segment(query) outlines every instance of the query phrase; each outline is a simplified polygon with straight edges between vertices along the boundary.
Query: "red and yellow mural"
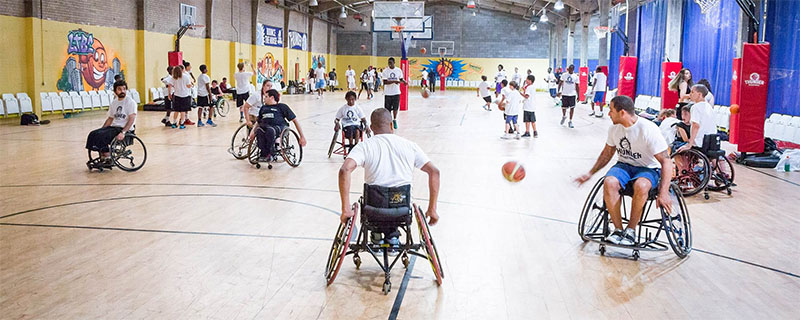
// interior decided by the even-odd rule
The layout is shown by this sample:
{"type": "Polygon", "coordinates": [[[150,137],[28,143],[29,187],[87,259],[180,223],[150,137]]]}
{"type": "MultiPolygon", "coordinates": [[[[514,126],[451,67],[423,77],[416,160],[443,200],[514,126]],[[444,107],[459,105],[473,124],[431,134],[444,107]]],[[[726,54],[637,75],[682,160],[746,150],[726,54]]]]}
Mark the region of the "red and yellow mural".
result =
{"type": "Polygon", "coordinates": [[[93,34],[77,29],[69,32],[67,36],[67,48],[66,57],[60,78],[57,82],[57,89],[63,91],[76,91],[109,90],[113,87],[114,77],[119,75],[125,78],[122,62],[114,51],[105,47],[99,39],[94,38],[93,34]]]}
{"type": "Polygon", "coordinates": [[[272,53],[267,52],[263,58],[258,60],[256,69],[257,73],[257,82],[261,83],[267,79],[270,79],[272,82],[277,83],[283,81],[284,71],[280,61],[275,59],[272,53]]]}

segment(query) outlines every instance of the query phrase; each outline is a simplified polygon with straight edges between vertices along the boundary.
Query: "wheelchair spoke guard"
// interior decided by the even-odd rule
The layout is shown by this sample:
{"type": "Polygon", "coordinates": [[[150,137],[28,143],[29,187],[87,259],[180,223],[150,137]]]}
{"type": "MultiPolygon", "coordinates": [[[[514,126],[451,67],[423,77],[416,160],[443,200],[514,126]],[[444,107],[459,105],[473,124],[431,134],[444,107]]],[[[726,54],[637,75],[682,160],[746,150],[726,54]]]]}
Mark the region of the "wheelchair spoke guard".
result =
{"type": "Polygon", "coordinates": [[[303,151],[299,141],[299,137],[296,132],[288,128],[287,128],[282,131],[281,135],[280,148],[280,153],[283,158],[290,166],[295,167],[299,166],[303,156],[303,151]]]}
{"type": "Polygon", "coordinates": [[[340,223],[338,230],[333,242],[327,261],[325,274],[328,285],[332,284],[336,278],[347,253],[354,228],[355,221],[358,216],[358,207],[357,203],[353,205],[353,210],[355,214],[352,218],[348,219],[346,223],[340,223]]]}
{"type": "Polygon", "coordinates": [[[420,234],[420,238],[423,243],[423,247],[427,254],[427,258],[429,261],[436,277],[436,281],[438,285],[441,285],[444,277],[443,271],[441,267],[441,263],[438,252],[430,232],[429,227],[424,215],[421,210],[417,205],[414,205],[414,211],[419,229],[420,234]]]}
{"type": "Polygon", "coordinates": [[[121,141],[114,138],[110,146],[111,156],[116,166],[125,171],[135,171],[140,169],[145,164],[147,157],[146,147],[137,136],[130,134],[126,134],[125,138],[121,141]]]}

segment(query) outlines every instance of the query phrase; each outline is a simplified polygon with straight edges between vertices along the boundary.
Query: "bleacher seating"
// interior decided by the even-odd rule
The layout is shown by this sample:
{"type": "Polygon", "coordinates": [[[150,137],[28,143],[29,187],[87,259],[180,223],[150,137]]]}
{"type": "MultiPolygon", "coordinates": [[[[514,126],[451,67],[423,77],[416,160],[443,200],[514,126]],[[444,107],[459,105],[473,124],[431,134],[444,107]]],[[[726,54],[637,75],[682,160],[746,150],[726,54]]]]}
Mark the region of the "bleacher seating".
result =
{"type": "Polygon", "coordinates": [[[73,91],[72,91],[68,93],[72,101],[72,104],[73,110],[81,110],[83,107],[83,102],[81,97],[80,96],[79,92],[73,91]]]}
{"type": "Polygon", "coordinates": [[[63,91],[58,93],[61,99],[63,108],[63,111],[67,112],[71,112],[75,110],[75,109],[72,102],[72,98],[68,92],[63,91]]]}
{"type": "Polygon", "coordinates": [[[92,109],[98,108],[96,109],[101,109],[102,107],[102,102],[100,97],[97,91],[90,91],[89,94],[92,104],[91,103],[92,109]]]}

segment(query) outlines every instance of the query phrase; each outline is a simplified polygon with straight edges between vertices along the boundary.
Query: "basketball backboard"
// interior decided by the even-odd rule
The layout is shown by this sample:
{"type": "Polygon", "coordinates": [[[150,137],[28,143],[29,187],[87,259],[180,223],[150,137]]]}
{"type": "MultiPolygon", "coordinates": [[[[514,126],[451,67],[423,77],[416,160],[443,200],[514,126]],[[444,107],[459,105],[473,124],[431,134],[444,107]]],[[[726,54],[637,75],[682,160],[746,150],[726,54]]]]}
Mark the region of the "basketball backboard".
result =
{"type": "Polygon", "coordinates": [[[393,27],[399,26],[403,26],[403,32],[425,32],[424,2],[420,1],[415,1],[403,2],[395,1],[391,2],[387,1],[377,1],[373,3],[372,17],[373,19],[372,30],[376,32],[390,32],[394,31],[393,27]]]}
{"type": "Polygon", "coordinates": [[[431,41],[431,45],[430,54],[433,56],[438,56],[442,57],[447,56],[454,56],[454,41],[431,41]]]}
{"type": "MultiPolygon", "coordinates": [[[[408,31],[405,29],[402,31],[405,33],[411,33],[411,39],[416,40],[433,40],[433,20],[431,16],[425,16],[423,19],[423,32],[413,31],[408,31]]],[[[397,40],[402,37],[398,33],[393,31],[390,35],[390,39],[397,40]]]]}
{"type": "Polygon", "coordinates": [[[195,25],[197,21],[197,7],[181,3],[180,6],[180,26],[195,25]]]}

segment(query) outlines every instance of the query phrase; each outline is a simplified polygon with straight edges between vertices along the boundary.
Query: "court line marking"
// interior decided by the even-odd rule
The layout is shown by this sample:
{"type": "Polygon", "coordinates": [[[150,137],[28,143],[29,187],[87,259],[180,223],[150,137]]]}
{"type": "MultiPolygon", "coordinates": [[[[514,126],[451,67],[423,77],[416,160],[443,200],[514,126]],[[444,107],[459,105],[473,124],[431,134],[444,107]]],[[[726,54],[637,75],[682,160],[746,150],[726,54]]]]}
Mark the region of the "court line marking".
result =
{"type": "Polygon", "coordinates": [[[748,166],[736,163],[736,164],[740,166],[748,169],[765,175],[785,182],[796,186],[800,187],[800,184],[794,182],[763,171],[752,168],[748,166]]]}
{"type": "Polygon", "coordinates": [[[399,289],[396,297],[390,314],[388,319],[393,320],[397,319],[404,297],[409,280],[415,264],[416,257],[415,255],[411,255],[408,268],[405,271],[401,285],[399,289]]]}
{"type": "MultiPolygon", "coordinates": [[[[109,185],[138,185],[145,186],[150,185],[173,186],[206,186],[229,187],[260,188],[328,192],[338,192],[338,190],[302,188],[292,187],[263,186],[241,185],[194,184],[129,183],[121,183],[117,184],[61,184],[39,185],[16,185],[0,186],[1,187],[31,187],[54,186],[58,187],[65,186],[86,186],[109,185]]],[[[795,278],[800,278],[800,275],[764,265],[717,253],[697,248],[692,249],[696,251],[732,261],[737,262],[772,271],[795,278]]],[[[560,219],[514,211],[498,210],[494,208],[444,201],[440,200],[441,203],[468,207],[489,209],[502,212],[573,225],[578,225],[574,222],[560,219]]],[[[294,203],[315,207],[338,215],[342,214],[337,211],[332,210],[319,206],[295,200],[291,200],[271,197],[240,195],[218,194],[198,194],[208,196],[232,197],[264,199],[294,203]]],[[[97,202],[109,200],[119,200],[133,198],[137,197],[118,197],[120,198],[101,199],[82,201],[77,202],[43,207],[26,210],[0,217],[2,219],[35,211],[70,205],[97,202]]],[[[176,195],[161,195],[139,196],[144,197],[192,196],[192,194],[180,194],[176,195]]],[[[414,199],[426,201],[428,199],[421,198],[414,198],[414,199]]],[[[355,191],[350,194],[358,194],[355,191]]]]}

